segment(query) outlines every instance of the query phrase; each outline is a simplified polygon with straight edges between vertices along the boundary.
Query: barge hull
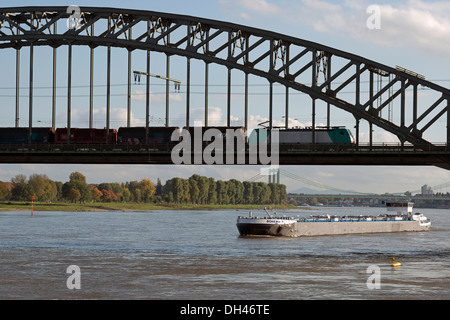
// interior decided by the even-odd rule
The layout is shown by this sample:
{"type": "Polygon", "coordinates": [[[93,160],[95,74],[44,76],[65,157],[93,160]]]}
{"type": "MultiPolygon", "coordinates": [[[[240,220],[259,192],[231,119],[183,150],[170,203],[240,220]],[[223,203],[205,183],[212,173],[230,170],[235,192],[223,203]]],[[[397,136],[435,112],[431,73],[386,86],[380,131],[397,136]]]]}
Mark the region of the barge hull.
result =
{"type": "Polygon", "coordinates": [[[377,222],[372,221],[370,222],[321,222],[309,223],[305,222],[301,223],[296,223],[295,228],[295,236],[309,236],[332,235],[355,234],[382,233],[407,232],[424,231],[429,230],[429,226],[421,226],[418,221],[387,221],[377,222]]]}
{"type": "Polygon", "coordinates": [[[274,236],[301,237],[335,235],[358,234],[383,233],[408,232],[412,232],[425,231],[429,230],[430,226],[421,226],[418,221],[384,221],[380,222],[372,221],[370,222],[299,222],[287,225],[279,225],[238,223],[237,227],[241,236],[252,235],[257,235],[261,236],[265,235],[274,236]]]}
{"type": "Polygon", "coordinates": [[[295,227],[294,224],[287,225],[269,224],[245,223],[238,223],[237,226],[239,232],[241,236],[253,235],[258,236],[285,236],[296,237],[295,227]]]}

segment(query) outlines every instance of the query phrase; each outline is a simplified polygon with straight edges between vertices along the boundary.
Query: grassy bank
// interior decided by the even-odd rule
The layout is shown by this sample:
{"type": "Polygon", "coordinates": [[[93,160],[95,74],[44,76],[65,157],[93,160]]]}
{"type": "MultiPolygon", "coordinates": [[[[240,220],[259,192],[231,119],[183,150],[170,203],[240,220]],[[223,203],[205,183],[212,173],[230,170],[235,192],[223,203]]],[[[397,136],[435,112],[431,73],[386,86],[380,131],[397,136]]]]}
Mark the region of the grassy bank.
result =
{"type": "MultiPolygon", "coordinates": [[[[206,205],[184,204],[169,204],[137,203],[90,203],[78,204],[61,202],[59,203],[47,203],[35,202],[33,205],[33,211],[81,211],[85,212],[104,211],[130,211],[169,210],[231,210],[238,209],[263,210],[264,205],[206,205]]],[[[0,202],[0,211],[31,211],[31,202],[0,202]]],[[[297,208],[292,205],[285,206],[281,205],[270,206],[275,210],[290,209],[297,208]]]]}

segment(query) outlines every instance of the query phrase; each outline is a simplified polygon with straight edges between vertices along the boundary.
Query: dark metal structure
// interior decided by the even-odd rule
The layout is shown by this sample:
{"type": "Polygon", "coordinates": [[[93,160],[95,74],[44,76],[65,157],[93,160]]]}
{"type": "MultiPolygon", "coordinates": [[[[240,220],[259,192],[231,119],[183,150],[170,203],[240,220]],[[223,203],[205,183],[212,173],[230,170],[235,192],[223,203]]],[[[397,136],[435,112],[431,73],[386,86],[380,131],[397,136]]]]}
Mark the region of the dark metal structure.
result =
{"type": "MultiPolygon", "coordinates": [[[[371,60],[316,43],[268,31],[230,23],[188,16],[146,11],[110,8],[71,7],[30,7],[0,8],[0,49],[12,48],[17,51],[16,82],[16,115],[19,111],[19,82],[20,50],[24,47],[30,47],[29,122],[31,135],[33,107],[33,48],[37,46],[51,46],[53,50],[53,107],[56,99],[56,49],[63,45],[68,46],[67,129],[71,128],[71,107],[72,47],[76,45],[89,46],[91,50],[90,68],[91,72],[90,124],[92,128],[93,54],[97,46],[107,46],[107,116],[106,127],[110,128],[110,85],[111,47],[119,47],[128,50],[128,127],[130,122],[131,88],[131,60],[134,49],[147,51],[147,74],[149,69],[151,51],[165,53],[167,58],[166,77],[170,76],[170,57],[174,55],[186,57],[186,127],[190,120],[190,59],[197,59],[205,62],[205,125],[208,126],[208,106],[209,64],[223,65],[228,69],[227,96],[227,125],[230,126],[232,73],[233,69],[242,71],[245,76],[245,117],[244,126],[248,127],[248,76],[253,75],[267,79],[269,107],[269,128],[273,122],[273,84],[281,84],[286,88],[285,111],[286,128],[289,120],[289,90],[300,91],[310,96],[312,108],[312,129],[316,127],[316,101],[323,101],[327,106],[327,125],[330,125],[330,107],[334,106],[351,114],[355,117],[356,141],[358,145],[360,120],[367,121],[370,127],[370,146],[373,146],[372,125],[398,136],[402,146],[413,145],[415,161],[410,162],[408,155],[414,155],[403,148],[400,153],[395,149],[390,155],[395,161],[379,159],[376,163],[418,164],[448,166],[450,162],[447,147],[439,148],[423,137],[427,130],[441,118],[446,117],[446,130],[443,134],[443,142],[450,143],[450,90],[428,81],[421,76],[402,68],[392,68],[371,60]],[[423,106],[419,100],[418,90],[424,86],[434,98],[431,104],[423,106]],[[399,115],[396,122],[384,111],[394,105],[399,115]],[[343,89],[351,89],[354,95],[343,94],[343,89]],[[56,27],[62,21],[67,22],[67,28],[56,27]],[[403,153],[407,156],[399,160],[394,157],[403,153]],[[407,97],[407,89],[412,91],[412,97],[407,97]]],[[[355,150],[350,151],[352,156],[342,159],[342,164],[372,164],[370,160],[372,148],[367,151],[367,160],[355,161],[355,150]]],[[[286,163],[304,164],[311,161],[294,156],[291,160],[286,155],[286,163]]],[[[167,81],[166,92],[166,127],[169,123],[169,94],[167,81]]],[[[148,128],[150,111],[148,97],[149,89],[147,84],[146,117],[146,127],[148,128]]],[[[55,108],[51,122],[55,127],[55,108]]]]}

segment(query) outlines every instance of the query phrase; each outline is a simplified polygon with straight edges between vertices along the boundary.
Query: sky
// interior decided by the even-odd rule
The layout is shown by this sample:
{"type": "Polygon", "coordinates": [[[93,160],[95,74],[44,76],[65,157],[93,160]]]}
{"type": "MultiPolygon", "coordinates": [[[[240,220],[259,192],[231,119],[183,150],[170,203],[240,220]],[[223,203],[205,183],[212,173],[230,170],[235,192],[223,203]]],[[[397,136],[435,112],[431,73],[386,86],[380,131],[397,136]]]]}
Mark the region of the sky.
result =
{"type": "MultiPolygon", "coordinates": [[[[394,1],[336,0],[235,0],[107,1],[14,1],[4,0],[1,7],[30,6],[66,6],[70,5],[127,8],[181,14],[235,23],[277,32],[343,50],[394,67],[398,65],[423,75],[429,80],[445,87],[450,87],[450,60],[450,1],[406,0],[394,1]],[[374,12],[369,10],[375,3],[380,11],[379,25],[374,29],[368,28],[367,22],[374,12]]],[[[91,165],[0,164],[0,181],[8,181],[17,174],[45,174],[55,181],[67,181],[71,172],[79,171],[85,174],[89,183],[133,181],[147,177],[154,181],[158,178],[164,181],[176,176],[187,178],[194,173],[223,180],[235,178],[242,181],[256,176],[261,170],[256,166],[203,166],[91,165]]],[[[450,182],[450,171],[434,167],[330,166],[288,166],[282,168],[298,176],[340,189],[379,193],[418,190],[425,184],[434,186],[450,182]]],[[[73,105],[72,126],[86,126],[88,97],[87,89],[89,52],[84,48],[74,48],[73,105]]],[[[47,73],[51,51],[47,48],[35,48],[35,103],[37,110],[32,119],[43,126],[49,124],[50,89],[51,79],[47,73]]],[[[111,106],[113,127],[123,125],[126,118],[125,107],[126,57],[122,50],[113,49],[112,64],[113,101],[111,106]]],[[[0,66],[3,75],[0,80],[0,98],[4,112],[0,126],[14,126],[14,97],[13,86],[15,55],[13,50],[1,52],[0,66]]],[[[226,100],[226,74],[221,68],[210,66],[210,122],[223,123],[226,100]]],[[[195,74],[203,72],[203,63],[193,61],[192,94],[192,119],[202,118],[203,78],[195,74]]],[[[154,107],[150,125],[160,125],[163,120],[164,88],[161,82],[152,79],[151,100],[154,107]]],[[[104,96],[104,77],[96,75],[94,123],[97,127],[103,127],[105,117],[104,96]]],[[[62,48],[58,50],[58,106],[66,103],[66,49],[62,48]]],[[[185,95],[171,88],[171,125],[181,125],[184,120],[185,95]]],[[[144,84],[135,83],[133,87],[133,104],[132,125],[143,125],[144,84]]],[[[242,124],[242,94],[239,87],[233,88],[232,106],[232,124],[242,124]]],[[[259,90],[260,79],[251,78],[250,104],[254,106],[267,106],[267,99],[259,90]]],[[[27,49],[23,49],[21,68],[22,106],[27,106],[26,90],[28,74],[27,49]]],[[[290,112],[290,125],[310,125],[309,111],[298,108],[290,112]]],[[[174,56],[171,60],[171,76],[185,79],[185,61],[174,56]]],[[[250,107],[250,127],[268,118],[266,108],[250,107]]],[[[333,124],[354,128],[353,117],[333,110],[333,124]]],[[[445,119],[441,119],[430,131],[432,142],[442,142],[445,119]]],[[[152,56],[152,73],[165,74],[164,58],[155,52],[152,56]]],[[[105,48],[100,48],[95,51],[96,73],[103,74],[105,63],[105,48]]],[[[377,143],[398,141],[390,134],[380,130],[373,133],[377,143]]],[[[145,68],[145,52],[135,52],[133,58],[133,69],[145,68]]],[[[291,191],[307,186],[288,178],[282,177],[282,182],[291,191]]],[[[65,126],[66,114],[62,106],[57,115],[57,127],[65,126]]],[[[23,107],[20,116],[21,125],[27,126],[27,108],[23,107]]],[[[292,93],[292,105],[302,104],[304,97],[292,93]]],[[[233,71],[233,81],[242,82],[242,74],[233,71]]],[[[361,127],[361,140],[368,140],[367,128],[361,127]]],[[[283,124],[282,113],[275,113],[275,123],[283,124]]],[[[283,105],[284,95],[274,97],[274,103],[283,105]]],[[[425,89],[419,93],[425,100],[428,93],[425,89]]],[[[319,124],[326,121],[323,116],[317,115],[319,124]]],[[[275,93],[283,88],[275,86],[275,93]]]]}

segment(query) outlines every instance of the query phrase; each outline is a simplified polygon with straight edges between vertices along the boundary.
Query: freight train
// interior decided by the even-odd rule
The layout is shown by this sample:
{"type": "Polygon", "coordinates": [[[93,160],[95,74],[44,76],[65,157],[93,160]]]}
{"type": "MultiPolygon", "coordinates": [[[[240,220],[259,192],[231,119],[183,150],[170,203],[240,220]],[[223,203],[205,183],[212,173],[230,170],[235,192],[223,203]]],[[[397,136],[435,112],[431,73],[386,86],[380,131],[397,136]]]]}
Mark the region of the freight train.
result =
{"type": "MultiPolygon", "coordinates": [[[[69,143],[74,144],[121,144],[137,145],[146,143],[146,127],[122,127],[118,129],[104,129],[70,128],[70,140],[68,141],[68,132],[67,128],[59,128],[55,130],[51,128],[33,128],[31,136],[31,144],[65,144],[69,143]]],[[[270,131],[265,128],[258,128],[253,130],[248,138],[244,127],[201,127],[202,143],[207,144],[211,141],[218,139],[222,139],[226,143],[227,134],[226,129],[232,129],[237,138],[243,138],[245,142],[252,143],[271,143],[271,138],[270,131]],[[207,141],[203,141],[203,135],[207,129],[217,129],[217,135],[209,137],[207,141]]],[[[350,130],[343,127],[333,127],[329,128],[315,128],[315,139],[314,143],[320,145],[329,145],[350,146],[355,144],[355,140],[350,130]]],[[[312,144],[312,134],[313,130],[310,128],[292,128],[288,129],[276,129],[279,134],[279,145],[305,145],[312,144]]],[[[0,128],[0,144],[30,144],[30,139],[29,128],[0,128]]],[[[178,127],[149,127],[148,140],[148,144],[152,145],[178,143],[171,140],[172,134],[177,129],[181,135],[181,129],[178,127]]],[[[194,143],[194,136],[197,131],[195,127],[190,127],[188,130],[191,135],[191,142],[194,143]]]]}

